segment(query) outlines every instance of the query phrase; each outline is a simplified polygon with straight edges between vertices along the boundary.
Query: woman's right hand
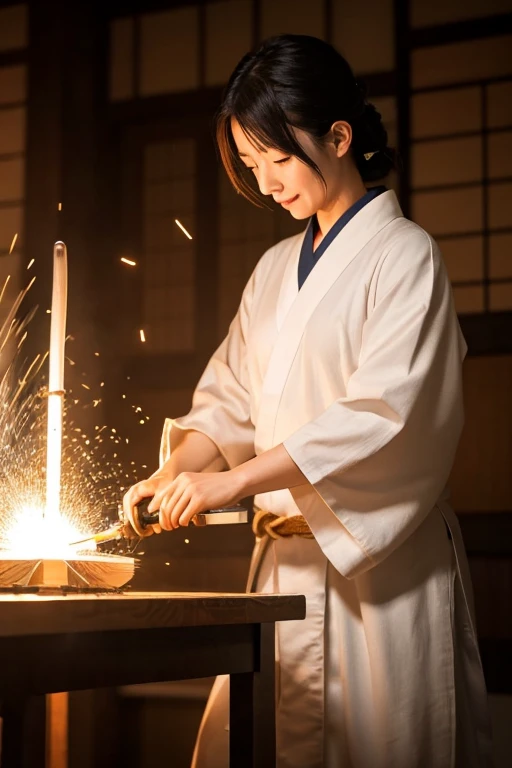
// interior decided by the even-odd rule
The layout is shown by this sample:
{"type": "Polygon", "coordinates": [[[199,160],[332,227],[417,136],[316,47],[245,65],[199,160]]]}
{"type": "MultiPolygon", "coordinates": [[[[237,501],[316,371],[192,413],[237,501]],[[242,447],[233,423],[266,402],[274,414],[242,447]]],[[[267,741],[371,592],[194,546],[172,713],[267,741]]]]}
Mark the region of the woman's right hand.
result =
{"type": "Polygon", "coordinates": [[[152,535],[154,533],[161,533],[161,528],[160,524],[148,525],[142,528],[138,520],[136,505],[147,498],[153,498],[162,480],[168,479],[166,473],[156,472],[150,477],[133,485],[126,493],[123,498],[123,509],[125,524],[123,534],[126,538],[145,537],[152,535]]]}

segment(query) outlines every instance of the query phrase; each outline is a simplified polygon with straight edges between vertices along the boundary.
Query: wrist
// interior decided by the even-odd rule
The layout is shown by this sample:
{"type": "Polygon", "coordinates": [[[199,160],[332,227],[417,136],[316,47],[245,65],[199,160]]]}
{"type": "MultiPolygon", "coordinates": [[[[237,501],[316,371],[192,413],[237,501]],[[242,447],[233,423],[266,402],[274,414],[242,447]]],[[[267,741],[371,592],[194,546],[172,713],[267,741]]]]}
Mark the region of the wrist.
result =
{"type": "Polygon", "coordinates": [[[228,473],[232,482],[232,486],[234,493],[233,495],[238,499],[240,499],[250,495],[249,486],[249,482],[246,464],[242,464],[228,471],[228,473]]]}

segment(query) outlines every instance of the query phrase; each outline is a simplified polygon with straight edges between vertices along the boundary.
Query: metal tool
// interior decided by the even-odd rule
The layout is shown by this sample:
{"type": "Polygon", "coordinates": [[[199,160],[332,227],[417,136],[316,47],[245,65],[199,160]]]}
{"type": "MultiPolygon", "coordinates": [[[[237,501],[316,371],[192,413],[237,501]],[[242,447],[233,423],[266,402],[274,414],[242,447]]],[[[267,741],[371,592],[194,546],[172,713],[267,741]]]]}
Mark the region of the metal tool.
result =
{"type": "MultiPolygon", "coordinates": [[[[135,508],[136,512],[134,521],[134,525],[127,521],[121,508],[118,509],[120,520],[106,530],[78,541],[72,542],[71,547],[89,542],[99,543],[118,540],[125,538],[143,538],[146,527],[159,523],[159,510],[149,514],[148,509],[151,498],[145,498],[135,508]]],[[[246,523],[248,519],[248,509],[241,505],[233,505],[205,511],[195,515],[192,520],[195,525],[200,527],[208,525],[231,524],[246,523]]]]}

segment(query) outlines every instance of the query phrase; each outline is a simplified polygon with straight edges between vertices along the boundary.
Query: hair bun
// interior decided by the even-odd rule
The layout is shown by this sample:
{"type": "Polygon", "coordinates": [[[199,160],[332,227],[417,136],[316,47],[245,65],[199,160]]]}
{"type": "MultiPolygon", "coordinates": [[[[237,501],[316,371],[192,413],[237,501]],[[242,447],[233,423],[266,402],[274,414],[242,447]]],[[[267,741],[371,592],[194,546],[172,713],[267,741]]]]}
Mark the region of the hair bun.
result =
{"type": "Polygon", "coordinates": [[[364,181],[374,181],[385,177],[395,165],[394,150],[388,147],[388,136],[382,121],[382,117],[373,104],[365,102],[359,116],[351,122],[353,131],[352,148],[357,167],[364,181]]]}

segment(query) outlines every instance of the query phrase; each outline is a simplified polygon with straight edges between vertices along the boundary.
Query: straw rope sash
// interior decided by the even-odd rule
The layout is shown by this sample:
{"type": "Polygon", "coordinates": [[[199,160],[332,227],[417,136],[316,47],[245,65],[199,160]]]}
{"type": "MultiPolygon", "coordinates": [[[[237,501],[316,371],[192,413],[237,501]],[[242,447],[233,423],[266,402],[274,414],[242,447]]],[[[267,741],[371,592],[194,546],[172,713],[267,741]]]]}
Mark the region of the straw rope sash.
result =
{"type": "Polygon", "coordinates": [[[254,515],[252,529],[257,538],[261,538],[267,536],[272,539],[284,538],[293,536],[297,536],[305,538],[315,538],[305,518],[301,515],[288,517],[284,516],[279,516],[263,510],[257,510],[254,515]]]}

